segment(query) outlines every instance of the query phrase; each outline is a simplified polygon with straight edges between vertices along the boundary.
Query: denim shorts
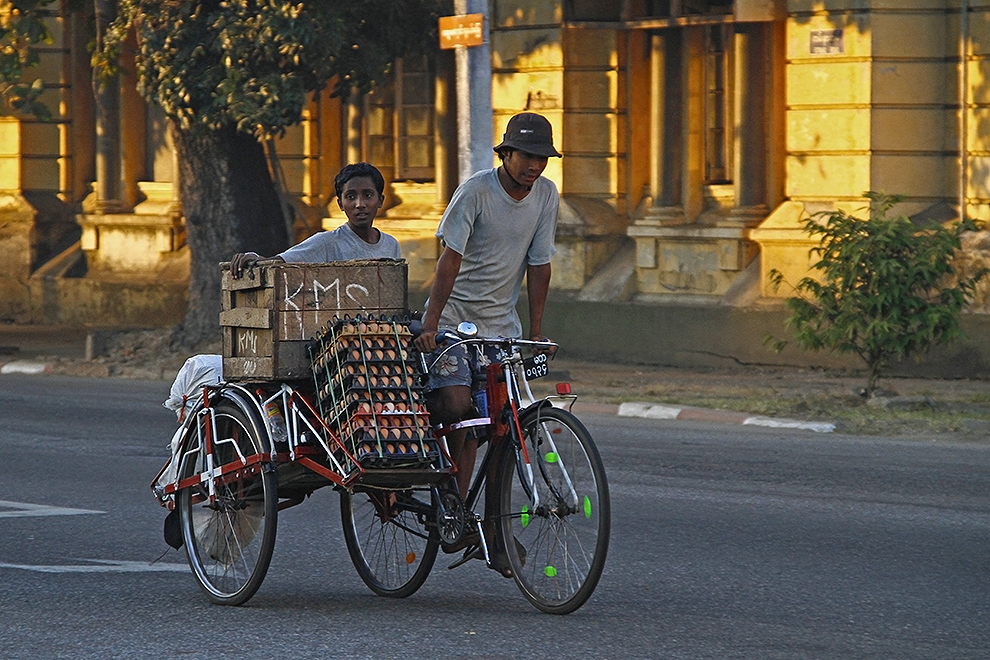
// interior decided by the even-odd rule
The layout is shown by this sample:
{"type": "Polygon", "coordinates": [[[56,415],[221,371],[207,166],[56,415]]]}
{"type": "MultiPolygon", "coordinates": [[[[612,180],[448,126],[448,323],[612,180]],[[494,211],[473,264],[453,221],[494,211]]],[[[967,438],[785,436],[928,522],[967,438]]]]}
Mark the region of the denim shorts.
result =
{"type": "Polygon", "coordinates": [[[484,374],[488,365],[493,363],[497,363],[501,358],[496,347],[477,344],[466,345],[462,344],[450,348],[438,361],[436,357],[443,352],[444,347],[439,347],[433,352],[426,356],[426,365],[431,365],[424,391],[428,393],[441,388],[452,386],[472,386],[474,376],[484,374]]]}

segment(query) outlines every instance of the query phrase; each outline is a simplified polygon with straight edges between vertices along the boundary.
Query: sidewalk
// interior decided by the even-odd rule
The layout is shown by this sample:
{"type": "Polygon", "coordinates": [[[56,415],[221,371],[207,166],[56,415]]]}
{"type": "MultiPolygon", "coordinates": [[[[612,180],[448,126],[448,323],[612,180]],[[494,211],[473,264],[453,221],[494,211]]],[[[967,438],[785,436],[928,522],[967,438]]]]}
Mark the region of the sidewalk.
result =
{"type": "MultiPolygon", "coordinates": [[[[836,414],[856,410],[871,423],[877,418],[874,432],[902,432],[906,426],[910,435],[923,435],[928,432],[917,416],[897,421],[901,428],[893,428],[890,409],[879,411],[865,404],[853,394],[866,382],[861,375],[831,372],[821,369],[753,365],[714,369],[688,369],[659,366],[585,362],[569,359],[563,353],[551,362],[549,376],[531,383],[535,396],[553,394],[556,382],[569,382],[578,399],[574,410],[581,412],[645,418],[761,426],[827,432],[836,429],[836,414]]],[[[150,379],[170,382],[188,356],[169,350],[165,332],[150,331],[102,348],[98,333],[87,349],[87,329],[0,325],[0,374],[59,374],[75,376],[150,379]]],[[[901,395],[889,401],[905,406],[896,410],[928,409],[950,419],[933,433],[959,428],[970,437],[990,437],[990,380],[947,380],[898,378],[884,380],[881,384],[901,395]]],[[[201,352],[220,352],[219,346],[201,352]]],[[[844,422],[841,429],[851,428],[844,422]]]]}

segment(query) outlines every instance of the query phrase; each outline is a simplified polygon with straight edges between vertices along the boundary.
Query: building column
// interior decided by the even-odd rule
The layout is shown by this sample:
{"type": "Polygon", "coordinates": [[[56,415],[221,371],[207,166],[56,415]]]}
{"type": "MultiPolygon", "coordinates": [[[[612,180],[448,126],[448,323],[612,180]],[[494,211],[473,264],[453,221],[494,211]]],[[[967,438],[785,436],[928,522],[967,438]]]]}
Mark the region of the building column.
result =
{"type": "Polygon", "coordinates": [[[735,120],[733,144],[733,181],[735,202],[731,217],[745,224],[750,224],[752,220],[762,220],[766,215],[767,130],[765,73],[766,51],[765,29],[763,23],[737,23],[734,42],[734,98],[735,120]]]}
{"type": "MultiPolygon", "coordinates": [[[[98,80],[98,73],[94,70],[94,94],[96,102],[96,209],[98,213],[112,213],[120,210],[122,205],[120,197],[121,179],[120,146],[120,82],[118,76],[108,80],[98,80]]],[[[100,39],[107,26],[114,18],[114,4],[108,0],[97,0],[96,5],[96,16],[98,39],[100,39]]]]}
{"type": "Polygon", "coordinates": [[[647,213],[647,217],[660,224],[684,223],[684,212],[680,205],[681,196],[682,140],[681,86],[680,30],[667,30],[651,35],[650,40],[650,192],[652,206],[647,213]]]}

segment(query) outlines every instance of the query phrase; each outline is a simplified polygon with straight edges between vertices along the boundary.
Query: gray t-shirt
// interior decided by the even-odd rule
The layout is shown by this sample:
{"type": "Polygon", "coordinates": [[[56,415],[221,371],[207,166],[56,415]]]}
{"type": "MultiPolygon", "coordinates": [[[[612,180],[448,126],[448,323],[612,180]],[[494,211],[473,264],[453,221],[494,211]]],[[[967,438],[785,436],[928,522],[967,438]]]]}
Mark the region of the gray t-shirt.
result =
{"type": "Polygon", "coordinates": [[[320,263],[358,259],[402,259],[399,245],[395,238],[381,231],[378,243],[370,244],[361,239],[346,223],[334,230],[316,233],[298,244],[286,250],[278,255],[287,263],[320,263]]]}
{"type": "Polygon", "coordinates": [[[476,173],[458,187],[445,211],[436,234],[444,245],[463,255],[460,270],[440,321],[441,327],[454,327],[462,321],[475,322],[482,336],[521,337],[522,328],[516,306],[527,266],[549,264],[555,252],[554,242],[559,204],[559,195],[554,183],[543,177],[537,179],[528,195],[521,200],[515,200],[504,189],[498,179],[497,168],[476,173]]]}

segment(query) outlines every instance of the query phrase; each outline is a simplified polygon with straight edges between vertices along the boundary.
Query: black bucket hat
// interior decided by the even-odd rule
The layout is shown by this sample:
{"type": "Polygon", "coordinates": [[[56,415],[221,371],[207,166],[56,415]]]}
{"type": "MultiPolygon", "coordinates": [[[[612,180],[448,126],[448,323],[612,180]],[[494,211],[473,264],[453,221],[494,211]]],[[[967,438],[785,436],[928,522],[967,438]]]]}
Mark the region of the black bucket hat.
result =
{"type": "Polygon", "coordinates": [[[493,148],[495,153],[504,148],[512,148],[539,156],[548,157],[561,157],[560,153],[554,148],[551,125],[546,118],[536,113],[525,112],[513,116],[509,121],[501,143],[493,148]]]}

